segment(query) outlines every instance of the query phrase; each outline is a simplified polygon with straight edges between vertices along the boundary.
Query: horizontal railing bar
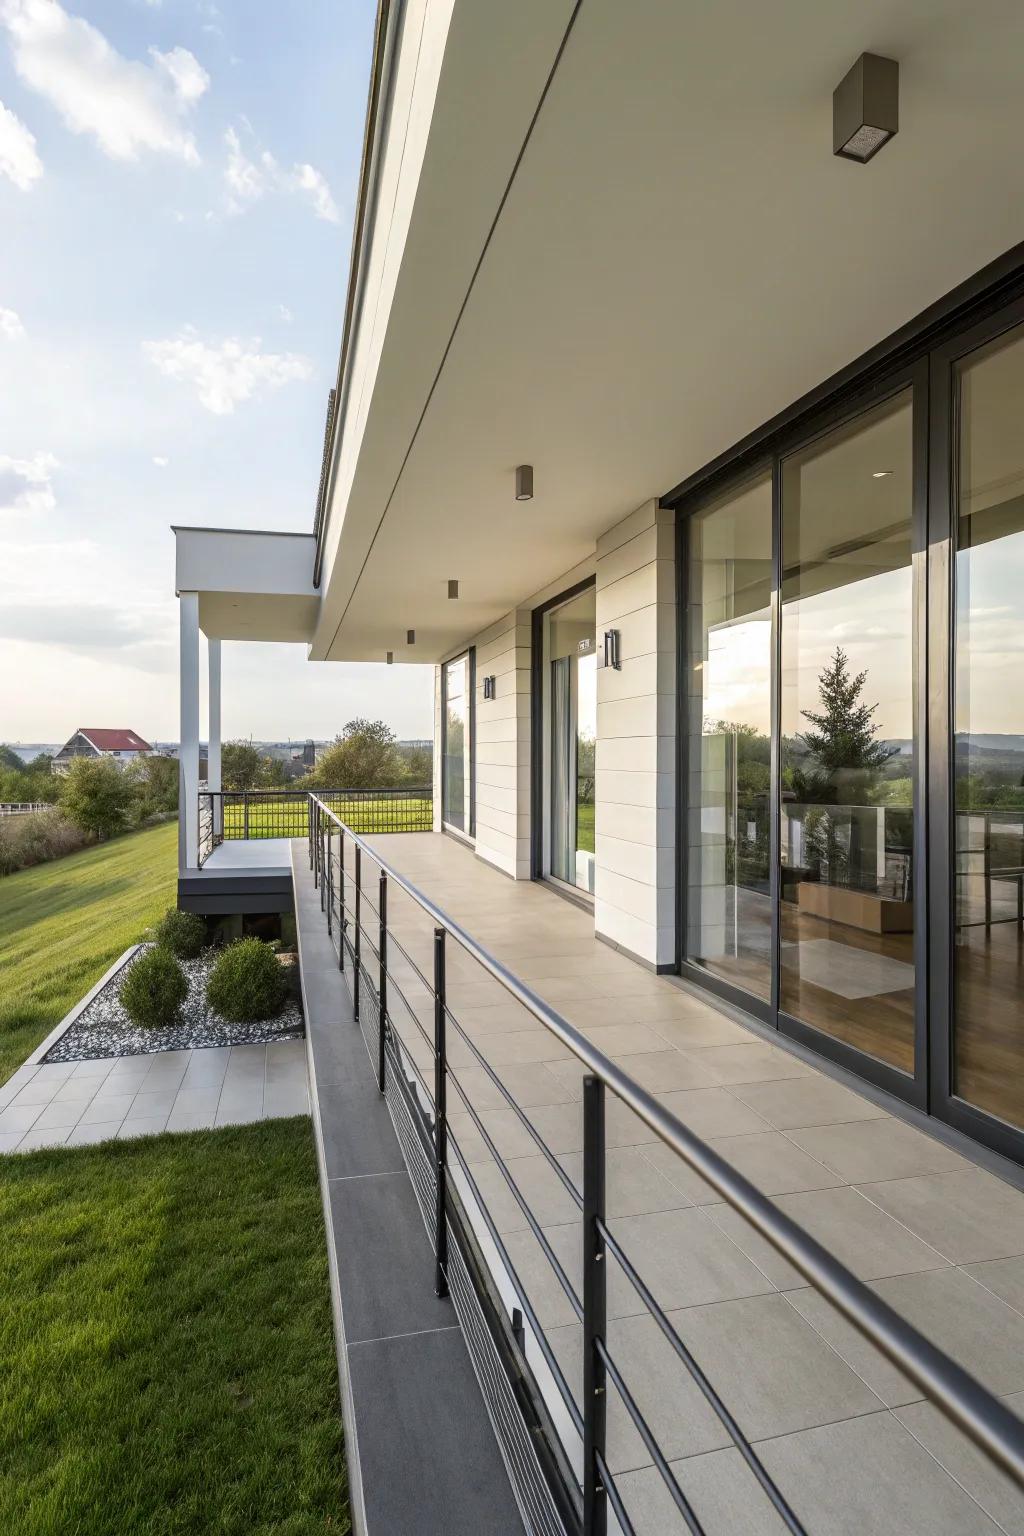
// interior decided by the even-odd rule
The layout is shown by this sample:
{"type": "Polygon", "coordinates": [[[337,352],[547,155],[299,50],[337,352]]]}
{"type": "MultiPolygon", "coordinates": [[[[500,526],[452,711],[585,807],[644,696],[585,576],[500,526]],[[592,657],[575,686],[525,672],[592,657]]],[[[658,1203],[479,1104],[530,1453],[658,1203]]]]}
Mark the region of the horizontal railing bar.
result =
{"type": "Polygon", "coordinates": [[[595,1459],[597,1470],[609,1504],[620,1526],[621,1536],[636,1536],[636,1530],[627,1513],[614,1481],[604,1459],[599,1452],[595,1452],[595,1459]]]}
{"type": "MultiPolygon", "coordinates": [[[[851,1322],[897,1366],[963,1431],[1024,1488],[1024,1422],[871,1290],[654,1097],[493,956],[359,835],[346,826],[346,835],[384,870],[389,878],[557,1038],[658,1136],[700,1175],[851,1322]]],[[[344,826],[332,809],[321,802],[322,811],[344,826]]]]}
{"type": "Polygon", "coordinates": [[[618,1392],[622,1401],[679,1511],[693,1536],[705,1536],[704,1530],[677,1480],[672,1472],[632,1394],[607,1350],[603,1340],[598,1337],[596,1347],[607,1373],[618,1392]]]}
{"type": "Polygon", "coordinates": [[[804,1536],[803,1528],[797,1521],[753,1450],[734,1417],[689,1349],[673,1327],[665,1313],[618,1242],[608,1230],[605,1222],[599,1222],[598,1227],[607,1249],[613,1254],[664,1335],[728,1433],[764,1491],[795,1536],[804,1536]]]}

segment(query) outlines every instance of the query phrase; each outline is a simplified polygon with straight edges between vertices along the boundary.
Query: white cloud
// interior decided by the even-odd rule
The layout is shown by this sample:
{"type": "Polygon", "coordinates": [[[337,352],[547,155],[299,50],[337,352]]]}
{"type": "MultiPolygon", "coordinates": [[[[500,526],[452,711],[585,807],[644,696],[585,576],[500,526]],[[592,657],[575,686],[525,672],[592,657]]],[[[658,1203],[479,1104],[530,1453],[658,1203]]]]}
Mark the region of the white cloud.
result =
{"type": "Polygon", "coordinates": [[[262,150],[256,160],[247,155],[236,130],[230,126],[225,133],[228,157],[224,175],[229,192],[228,212],[240,213],[244,204],[255,202],[272,192],[302,195],[309,200],[317,217],[332,223],[340,222],[340,213],[324,175],[310,164],[295,164],[290,171],[285,170],[269,151],[262,150]]]}
{"type": "Polygon", "coordinates": [[[291,323],[294,317],[292,312],[286,305],[278,304],[277,311],[280,319],[286,323],[291,323]]]}
{"type": "Polygon", "coordinates": [[[144,351],[160,372],[167,377],[194,385],[200,403],[212,413],[220,415],[233,414],[236,405],[265,390],[279,387],[290,381],[308,379],[312,372],[311,360],[296,353],[261,353],[259,337],[246,342],[232,337],[216,345],[206,343],[192,327],[186,327],[176,337],[144,343],[144,351]]]}
{"type": "Polygon", "coordinates": [[[0,453],[0,512],[50,512],[56,508],[56,499],[52,484],[52,475],[58,461],[51,453],[37,452],[31,459],[18,459],[0,453]]]}
{"type": "Polygon", "coordinates": [[[94,136],[106,154],[115,159],[135,161],[143,150],[164,153],[194,164],[199,158],[193,136],[182,121],[208,87],[210,77],[189,51],[178,47],[165,54],[152,49],[153,65],[125,59],[92,24],[65,11],[57,0],[0,0],[0,19],[11,35],[13,59],[18,76],[56,108],[73,132],[94,136]]]}
{"type": "Polygon", "coordinates": [[[21,120],[0,101],[0,173],[5,174],[20,190],[29,190],[34,182],[43,175],[43,166],[36,149],[36,142],[34,136],[21,120]]]}
{"type": "Polygon", "coordinates": [[[14,310],[0,307],[0,336],[10,340],[18,339],[24,335],[24,326],[19,316],[14,310]]]}
{"type": "Polygon", "coordinates": [[[170,461],[168,457],[162,456],[153,456],[152,463],[159,468],[164,468],[168,467],[170,461]]]}

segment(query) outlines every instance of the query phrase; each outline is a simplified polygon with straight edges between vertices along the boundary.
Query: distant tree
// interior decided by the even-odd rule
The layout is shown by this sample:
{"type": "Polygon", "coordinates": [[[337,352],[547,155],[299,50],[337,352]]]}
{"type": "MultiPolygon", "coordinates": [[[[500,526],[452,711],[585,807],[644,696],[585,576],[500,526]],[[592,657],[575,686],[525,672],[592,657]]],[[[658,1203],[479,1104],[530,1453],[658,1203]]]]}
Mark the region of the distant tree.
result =
{"type": "Polygon", "coordinates": [[[342,733],[322,755],[312,771],[302,782],[303,786],[315,788],[378,788],[395,786],[407,779],[406,765],[398,749],[394,732],[383,722],[358,718],[349,722],[342,733]]]}
{"type": "Polygon", "coordinates": [[[22,770],[25,765],[19,754],[6,744],[0,744],[0,769],[18,771],[22,770]]]}
{"type": "Polygon", "coordinates": [[[286,765],[282,760],[268,755],[263,760],[261,787],[280,787],[285,785],[290,781],[286,765]]]}
{"type": "Polygon", "coordinates": [[[250,790],[260,787],[264,772],[264,759],[252,742],[234,741],[223,744],[221,766],[222,785],[225,790],[240,791],[250,790]]]}
{"type": "Polygon", "coordinates": [[[174,813],[178,808],[179,778],[179,763],[175,760],[158,754],[144,755],[124,769],[124,774],[130,778],[135,789],[137,802],[137,814],[140,820],[152,815],[174,813]]]}
{"type": "Polygon", "coordinates": [[[60,793],[60,806],[66,818],[82,830],[101,840],[125,829],[131,819],[137,796],[136,787],[131,776],[121,771],[112,759],[102,758],[75,758],[62,781],[60,793]]]}
{"type": "Polygon", "coordinates": [[[879,770],[900,751],[898,746],[888,746],[874,739],[879,729],[871,720],[879,705],[859,702],[868,672],[851,675],[846,653],[838,646],[830,661],[820,672],[818,688],[822,708],[820,712],[804,710],[800,714],[816,728],[803,733],[802,740],[808,751],[831,777],[845,770],[879,770]]]}
{"type": "Polygon", "coordinates": [[[28,766],[31,771],[41,773],[49,773],[51,765],[54,759],[53,755],[42,752],[34,757],[28,766]]]}

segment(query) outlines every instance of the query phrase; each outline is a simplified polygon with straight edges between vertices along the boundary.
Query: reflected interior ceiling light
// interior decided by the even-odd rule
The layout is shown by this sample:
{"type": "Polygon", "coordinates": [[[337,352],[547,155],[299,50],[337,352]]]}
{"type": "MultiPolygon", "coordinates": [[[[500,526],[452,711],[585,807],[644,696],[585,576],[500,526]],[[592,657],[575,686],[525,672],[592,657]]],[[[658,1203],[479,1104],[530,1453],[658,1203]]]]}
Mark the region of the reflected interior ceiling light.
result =
{"type": "Polygon", "coordinates": [[[520,501],[527,501],[533,498],[534,490],[534,475],[533,466],[524,464],[516,467],[515,474],[515,500],[520,501]]]}
{"type": "Polygon", "coordinates": [[[410,628],[407,632],[407,644],[411,646],[415,644],[415,630],[410,628]]]}
{"type": "Polygon", "coordinates": [[[892,476],[893,472],[894,471],[886,469],[872,472],[872,478],[876,480],[892,476]]]}
{"type": "Polygon", "coordinates": [[[868,162],[898,131],[899,66],[897,61],[869,53],[863,53],[836,89],[833,96],[833,154],[863,164],[868,162]]]}
{"type": "Polygon", "coordinates": [[[459,580],[448,579],[448,599],[457,599],[459,596],[459,580]]]}

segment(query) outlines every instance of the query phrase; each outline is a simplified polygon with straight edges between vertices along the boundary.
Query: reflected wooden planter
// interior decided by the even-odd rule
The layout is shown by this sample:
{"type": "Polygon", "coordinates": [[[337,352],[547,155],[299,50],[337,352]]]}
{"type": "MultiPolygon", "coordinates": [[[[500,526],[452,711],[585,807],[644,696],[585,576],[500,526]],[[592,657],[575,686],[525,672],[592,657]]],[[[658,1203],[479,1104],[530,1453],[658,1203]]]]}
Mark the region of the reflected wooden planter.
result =
{"type": "Polygon", "coordinates": [[[878,934],[913,932],[914,922],[913,903],[857,890],[815,882],[799,884],[798,903],[800,911],[808,915],[878,934]]]}

